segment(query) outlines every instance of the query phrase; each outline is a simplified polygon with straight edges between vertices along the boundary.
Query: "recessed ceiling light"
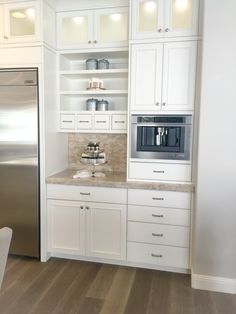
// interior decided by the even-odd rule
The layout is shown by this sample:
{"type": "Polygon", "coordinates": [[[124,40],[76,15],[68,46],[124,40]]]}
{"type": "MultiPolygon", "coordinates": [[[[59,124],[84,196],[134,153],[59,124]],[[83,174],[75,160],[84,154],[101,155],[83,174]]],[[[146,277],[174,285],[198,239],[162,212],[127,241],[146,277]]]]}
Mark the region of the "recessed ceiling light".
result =
{"type": "Polygon", "coordinates": [[[175,0],[175,5],[176,9],[178,9],[180,11],[184,11],[188,8],[189,2],[189,0],[175,0]]]}
{"type": "Polygon", "coordinates": [[[152,1],[147,1],[144,5],[144,9],[145,7],[146,12],[151,13],[155,11],[156,9],[156,2],[152,1]]]}
{"type": "Polygon", "coordinates": [[[121,18],[121,14],[111,14],[110,17],[113,21],[119,21],[121,18]]]}
{"type": "Polygon", "coordinates": [[[73,17],[73,19],[74,23],[78,24],[82,24],[84,21],[84,17],[83,16],[79,16],[77,17],[73,17]]]}
{"type": "Polygon", "coordinates": [[[26,8],[26,13],[28,17],[28,18],[33,19],[35,18],[35,10],[32,8],[28,8],[27,10],[26,8]]]}
{"type": "Polygon", "coordinates": [[[15,11],[11,13],[12,17],[19,19],[22,19],[26,17],[27,16],[23,13],[18,11],[15,11]]]}

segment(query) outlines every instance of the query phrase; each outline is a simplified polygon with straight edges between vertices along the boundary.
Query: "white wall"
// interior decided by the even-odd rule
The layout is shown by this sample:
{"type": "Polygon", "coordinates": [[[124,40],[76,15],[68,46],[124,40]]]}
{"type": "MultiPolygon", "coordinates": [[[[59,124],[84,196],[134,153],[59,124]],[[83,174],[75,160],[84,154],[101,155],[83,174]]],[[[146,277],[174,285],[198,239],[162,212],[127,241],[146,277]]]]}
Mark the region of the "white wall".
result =
{"type": "Polygon", "coordinates": [[[196,192],[196,201],[194,231],[193,264],[193,273],[208,276],[230,278],[236,279],[236,37],[235,33],[236,27],[236,0],[206,0],[204,7],[203,48],[202,81],[200,112],[198,164],[196,192]]]}

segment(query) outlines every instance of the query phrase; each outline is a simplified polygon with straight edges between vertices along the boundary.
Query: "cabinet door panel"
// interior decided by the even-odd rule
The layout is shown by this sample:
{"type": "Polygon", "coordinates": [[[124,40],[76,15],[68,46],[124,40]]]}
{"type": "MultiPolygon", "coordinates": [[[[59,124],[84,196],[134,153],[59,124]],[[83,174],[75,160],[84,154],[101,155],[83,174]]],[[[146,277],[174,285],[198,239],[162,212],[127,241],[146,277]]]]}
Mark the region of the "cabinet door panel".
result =
{"type": "Polygon", "coordinates": [[[162,71],[163,49],[163,44],[151,44],[149,45],[137,45],[132,48],[132,54],[131,77],[131,110],[158,110],[160,106],[161,100],[161,89],[162,71]]]}
{"type": "Polygon", "coordinates": [[[3,6],[0,5],[0,43],[4,42],[3,41],[4,35],[4,31],[3,26],[4,28],[3,17],[3,6]]]}
{"type": "Polygon", "coordinates": [[[128,12],[127,8],[117,8],[115,9],[107,9],[99,10],[95,11],[94,37],[94,43],[97,47],[100,46],[104,47],[127,46],[128,44],[128,12]]]}
{"type": "Polygon", "coordinates": [[[57,43],[59,48],[73,48],[78,47],[83,48],[92,47],[93,36],[92,21],[93,15],[91,11],[78,11],[71,13],[58,13],[57,21],[58,25],[58,34],[57,43]]]}
{"type": "Polygon", "coordinates": [[[126,205],[90,203],[86,212],[87,222],[87,250],[86,255],[97,257],[107,258],[114,259],[125,259],[126,251],[126,205]]]}
{"type": "Polygon", "coordinates": [[[196,57],[196,42],[180,42],[178,43],[171,43],[165,44],[164,53],[163,85],[162,102],[162,109],[169,110],[192,110],[194,106],[195,79],[196,57]]]}
{"type": "Polygon", "coordinates": [[[84,235],[85,231],[84,224],[85,226],[85,216],[84,209],[80,209],[80,205],[84,207],[82,203],[67,201],[50,200],[47,202],[48,220],[48,250],[51,252],[77,254],[83,255],[85,251],[85,239],[84,235]]]}
{"type": "Polygon", "coordinates": [[[148,38],[163,37],[163,0],[148,1],[146,0],[133,0],[132,3],[132,39],[144,38],[148,38]]]}
{"type": "Polygon", "coordinates": [[[169,0],[166,4],[166,19],[165,26],[170,30],[167,32],[165,32],[165,36],[171,37],[182,36],[190,36],[197,35],[198,31],[198,4],[199,6],[198,0],[169,0]]]}

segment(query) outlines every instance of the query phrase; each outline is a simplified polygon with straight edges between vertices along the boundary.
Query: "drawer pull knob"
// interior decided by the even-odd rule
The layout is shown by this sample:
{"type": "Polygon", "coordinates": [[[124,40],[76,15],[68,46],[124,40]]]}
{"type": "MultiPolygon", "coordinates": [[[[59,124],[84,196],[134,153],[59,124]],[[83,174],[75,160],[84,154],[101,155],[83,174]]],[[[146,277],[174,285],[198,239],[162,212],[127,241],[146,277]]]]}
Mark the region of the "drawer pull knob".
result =
{"type": "Polygon", "coordinates": [[[81,192],[80,191],[80,195],[88,196],[92,194],[88,192],[89,193],[81,192]]]}
{"type": "Polygon", "coordinates": [[[66,123],[72,123],[74,121],[70,120],[64,120],[61,122],[66,123]]]}
{"type": "Polygon", "coordinates": [[[159,218],[164,218],[164,215],[160,215],[152,214],[152,217],[159,218]]]}
{"type": "Polygon", "coordinates": [[[156,197],[155,197],[153,197],[152,200],[164,201],[163,200],[165,199],[161,197],[160,198],[156,197]]]}
{"type": "Polygon", "coordinates": [[[152,257],[161,258],[164,256],[160,254],[154,254],[152,253],[151,255],[152,257]]]}
{"type": "Polygon", "coordinates": [[[81,206],[80,205],[80,209],[83,209],[85,207],[81,206]]]}
{"type": "Polygon", "coordinates": [[[115,121],[115,123],[125,123],[125,121],[115,121]]]}
{"type": "Polygon", "coordinates": [[[85,120],[80,120],[79,123],[89,123],[89,121],[85,120]]]}
{"type": "Polygon", "coordinates": [[[152,236],[159,237],[163,237],[163,234],[152,233],[152,236]]]}
{"type": "Polygon", "coordinates": [[[153,170],[153,173],[163,173],[164,175],[165,171],[163,170],[153,170]]]}
{"type": "Polygon", "coordinates": [[[87,211],[88,210],[91,209],[87,206],[85,207],[87,211]]]}
{"type": "Polygon", "coordinates": [[[98,121],[94,121],[97,123],[106,123],[108,121],[96,120],[98,121]]]}

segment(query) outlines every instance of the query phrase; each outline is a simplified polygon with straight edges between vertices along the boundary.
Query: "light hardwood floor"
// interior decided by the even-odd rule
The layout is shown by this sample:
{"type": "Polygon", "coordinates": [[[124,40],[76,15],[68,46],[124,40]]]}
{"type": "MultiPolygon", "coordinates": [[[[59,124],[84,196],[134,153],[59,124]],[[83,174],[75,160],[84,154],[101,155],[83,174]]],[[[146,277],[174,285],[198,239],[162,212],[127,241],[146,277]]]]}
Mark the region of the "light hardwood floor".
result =
{"type": "Polygon", "coordinates": [[[227,294],[215,293],[191,289],[189,275],[126,267],[122,267],[102,264],[69,260],[57,259],[53,258],[44,264],[33,259],[15,257],[11,256],[8,260],[5,276],[0,294],[0,314],[25,314],[29,313],[38,314],[99,314],[214,314],[236,314],[236,296],[227,294]]]}

